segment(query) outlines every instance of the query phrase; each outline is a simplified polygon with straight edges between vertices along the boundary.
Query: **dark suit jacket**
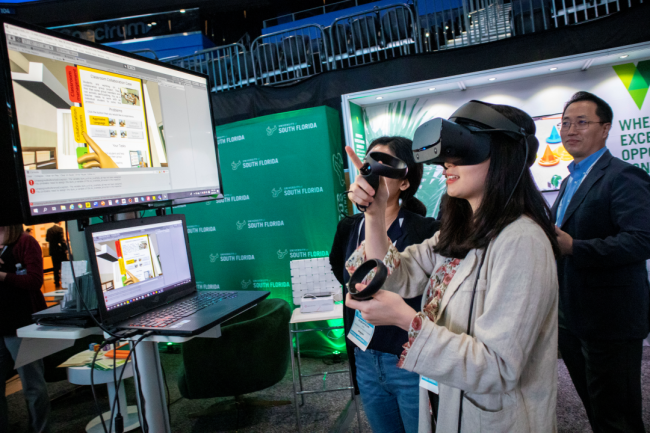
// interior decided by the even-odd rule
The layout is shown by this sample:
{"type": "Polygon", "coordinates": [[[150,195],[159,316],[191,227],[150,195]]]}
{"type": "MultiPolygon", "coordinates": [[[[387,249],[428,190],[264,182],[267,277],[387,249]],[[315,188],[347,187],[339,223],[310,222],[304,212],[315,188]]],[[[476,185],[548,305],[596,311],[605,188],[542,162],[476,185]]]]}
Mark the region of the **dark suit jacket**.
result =
{"type": "MultiPolygon", "coordinates": [[[[329,257],[333,272],[338,281],[343,285],[343,291],[344,297],[347,292],[346,284],[350,277],[345,267],[345,263],[356,247],[360,225],[363,220],[363,214],[357,214],[351,217],[347,217],[339,222],[329,257]]],[[[397,245],[403,248],[410,245],[421,243],[425,240],[432,237],[439,228],[440,223],[432,218],[423,217],[412,212],[403,209],[399,212],[404,216],[401,231],[395,241],[397,245]]],[[[349,339],[345,338],[346,346],[352,372],[354,386],[357,387],[356,378],[356,366],[354,356],[354,345],[349,339]]],[[[354,310],[344,306],[344,320],[345,336],[349,333],[354,317],[354,310]]],[[[421,302],[421,296],[416,299],[407,301],[414,308],[419,311],[421,302]]],[[[384,346],[374,347],[372,343],[379,343],[376,337],[372,339],[371,348],[388,352],[384,346]]],[[[392,333],[388,332],[383,334],[387,339],[391,339],[392,333]]],[[[385,327],[394,328],[391,332],[399,332],[398,327],[385,327]]],[[[406,334],[404,342],[408,339],[406,334]]]]}
{"type": "MultiPolygon", "coordinates": [[[[574,195],[565,213],[561,229],[573,237],[573,255],[561,257],[558,261],[560,324],[580,338],[587,339],[630,339],[645,338],[649,331],[648,318],[650,302],[650,288],[645,260],[650,259],[650,176],[643,170],[613,157],[607,150],[595,164],[574,195]]],[[[560,191],[552,209],[554,220],[566,186],[568,178],[563,181],[560,191]]]]}

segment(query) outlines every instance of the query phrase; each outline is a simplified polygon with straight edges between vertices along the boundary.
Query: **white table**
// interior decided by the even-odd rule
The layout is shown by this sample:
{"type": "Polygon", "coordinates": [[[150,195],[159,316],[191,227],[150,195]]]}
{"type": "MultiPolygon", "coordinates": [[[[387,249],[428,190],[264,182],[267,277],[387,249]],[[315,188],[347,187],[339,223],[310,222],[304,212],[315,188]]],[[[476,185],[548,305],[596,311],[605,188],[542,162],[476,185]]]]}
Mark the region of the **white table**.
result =
{"type": "MultiPolygon", "coordinates": [[[[136,388],[144,395],[145,404],[143,405],[137,392],[140,421],[143,425],[142,416],[146,416],[148,431],[159,433],[171,433],[165,391],[164,380],[157,346],[158,342],[167,342],[182,343],[197,337],[206,338],[217,338],[221,336],[220,326],[218,325],[195,337],[177,337],[153,336],[146,338],[136,346],[133,362],[139,374],[135,375],[136,388]]],[[[17,336],[23,338],[16,361],[16,368],[72,346],[75,340],[90,335],[101,335],[102,331],[97,328],[52,327],[33,324],[17,330],[17,336]]],[[[140,338],[136,336],[130,339],[132,344],[140,338]]]]}
{"type": "Polygon", "coordinates": [[[355,394],[350,370],[338,370],[330,372],[325,372],[313,374],[302,374],[301,369],[299,334],[304,332],[327,331],[335,329],[342,329],[344,326],[328,326],[320,328],[302,329],[298,329],[298,324],[300,323],[338,319],[343,319],[343,302],[334,305],[333,311],[323,312],[301,313],[299,307],[294,310],[289,325],[289,331],[294,402],[296,412],[298,432],[302,432],[302,428],[300,418],[300,408],[304,403],[304,395],[324,392],[343,391],[350,391],[352,400],[356,407],[359,432],[361,431],[361,422],[359,404],[355,394]],[[302,378],[305,377],[333,374],[339,374],[346,373],[350,374],[350,386],[324,390],[304,390],[303,385],[302,378]],[[297,385],[295,373],[296,364],[293,346],[293,339],[294,333],[296,337],[298,383],[297,385]],[[301,399],[301,403],[298,403],[298,395],[301,399]]]}

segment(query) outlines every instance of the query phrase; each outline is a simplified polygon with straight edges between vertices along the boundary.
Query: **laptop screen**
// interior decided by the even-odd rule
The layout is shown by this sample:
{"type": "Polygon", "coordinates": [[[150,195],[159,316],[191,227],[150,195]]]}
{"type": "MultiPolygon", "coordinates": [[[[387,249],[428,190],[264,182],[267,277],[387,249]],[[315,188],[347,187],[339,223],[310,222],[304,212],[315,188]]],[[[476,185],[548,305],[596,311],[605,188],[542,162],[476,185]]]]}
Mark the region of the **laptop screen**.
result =
{"type": "Polygon", "coordinates": [[[115,223],[102,224],[106,229],[92,228],[92,240],[95,254],[90,257],[92,269],[96,269],[94,277],[100,279],[105,310],[116,313],[118,309],[130,310],[137,304],[145,306],[151,298],[185,285],[192,282],[190,258],[183,219],[170,217],[154,217],[144,219],[123,221],[115,223]]]}

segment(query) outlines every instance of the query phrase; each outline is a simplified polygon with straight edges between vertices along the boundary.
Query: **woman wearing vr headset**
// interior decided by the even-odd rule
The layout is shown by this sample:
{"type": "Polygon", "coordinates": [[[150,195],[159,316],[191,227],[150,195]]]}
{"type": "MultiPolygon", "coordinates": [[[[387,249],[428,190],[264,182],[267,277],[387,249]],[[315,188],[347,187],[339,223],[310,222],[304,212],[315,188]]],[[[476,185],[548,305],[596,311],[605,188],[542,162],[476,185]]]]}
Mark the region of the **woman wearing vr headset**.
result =
{"type": "MultiPolygon", "coordinates": [[[[407,332],[395,326],[377,327],[366,351],[362,351],[346,338],[346,344],[355,383],[359,390],[370,425],[375,433],[388,432],[416,432],[418,424],[418,397],[417,393],[419,378],[417,374],[398,368],[397,364],[404,340],[408,338],[407,332]]],[[[426,206],[414,196],[421,182],[424,167],[415,161],[412,152],[412,140],[402,137],[381,137],[373,140],[366,153],[381,152],[398,158],[406,163],[407,173],[403,179],[387,179],[387,186],[391,196],[387,203],[384,215],[387,234],[399,252],[410,245],[420,243],[432,236],[439,229],[439,222],[432,218],[426,218],[426,206]]],[[[342,220],[338,225],[330,255],[330,263],[337,279],[345,288],[350,276],[345,269],[345,262],[365,238],[363,213],[342,220]]],[[[355,310],[344,308],[345,331],[348,335],[354,319],[355,310]]],[[[404,301],[412,307],[419,308],[421,301],[421,295],[404,301]]]]}
{"type": "MultiPolygon", "coordinates": [[[[443,165],[447,183],[447,193],[443,199],[441,229],[432,238],[398,252],[387,239],[383,214],[389,195],[383,182],[375,192],[360,176],[351,187],[351,201],[368,207],[365,216],[366,239],[345,264],[350,274],[366,260],[382,260],[390,273],[383,286],[368,302],[355,301],[348,295],[345,304],[362,312],[363,318],[375,325],[393,325],[409,332],[398,366],[421,375],[419,432],[551,432],[556,430],[557,350],[557,281],[555,256],[559,251],[548,207],[536,187],[529,169],[536,157],[535,123],[526,113],[513,107],[472,101],[456,111],[449,120],[435,119],[419,127],[414,137],[416,158],[443,165]],[[422,307],[417,311],[401,299],[423,294],[422,307]],[[425,158],[418,156],[429,150],[437,157],[425,158]]],[[[357,284],[359,291],[366,286],[357,284]]]]}

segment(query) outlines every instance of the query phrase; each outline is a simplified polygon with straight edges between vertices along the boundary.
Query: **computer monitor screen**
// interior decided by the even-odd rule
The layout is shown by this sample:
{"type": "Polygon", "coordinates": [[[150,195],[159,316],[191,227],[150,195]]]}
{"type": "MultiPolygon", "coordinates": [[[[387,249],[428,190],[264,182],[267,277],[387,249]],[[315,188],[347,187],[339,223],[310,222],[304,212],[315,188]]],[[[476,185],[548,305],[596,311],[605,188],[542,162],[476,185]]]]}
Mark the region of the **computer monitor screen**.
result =
{"type": "Polygon", "coordinates": [[[124,211],[124,206],[153,205],[161,201],[222,194],[217,148],[212,119],[207,76],[131,55],[119,54],[100,45],[74,42],[50,32],[4,22],[3,26],[11,76],[18,141],[14,146],[21,157],[28,216],[51,215],[51,220],[76,218],[81,210],[88,216],[124,211]],[[53,215],[77,211],[77,215],[53,215]]]}
{"type": "Polygon", "coordinates": [[[92,226],[91,243],[94,254],[89,255],[96,285],[100,283],[105,311],[110,312],[121,309],[127,310],[138,305],[144,305],[147,301],[173,290],[192,283],[192,274],[185,229],[182,218],[164,217],[154,218],[92,226]]]}

